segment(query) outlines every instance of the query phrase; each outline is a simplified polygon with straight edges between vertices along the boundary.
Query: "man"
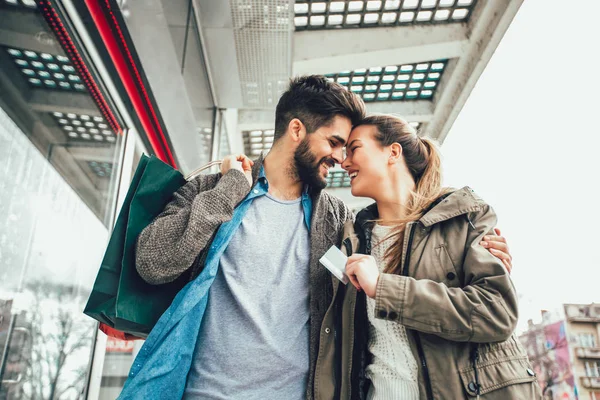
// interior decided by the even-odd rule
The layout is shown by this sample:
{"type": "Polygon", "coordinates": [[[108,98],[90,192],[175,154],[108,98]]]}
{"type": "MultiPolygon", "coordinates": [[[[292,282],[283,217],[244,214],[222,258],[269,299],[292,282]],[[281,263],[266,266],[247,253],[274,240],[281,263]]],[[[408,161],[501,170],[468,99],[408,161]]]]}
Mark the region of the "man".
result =
{"type": "Polygon", "coordinates": [[[331,364],[332,354],[319,354],[319,348],[333,348],[334,329],[322,324],[332,298],[332,279],[318,260],[331,245],[339,245],[344,222],[353,217],[350,210],[339,200],[323,191],[329,169],[342,161],[342,150],[351,130],[365,115],[364,104],[361,99],[346,89],[319,76],[295,78],[277,104],[274,145],[268,155],[253,162],[242,156],[225,158],[221,174],[200,176],[180,189],[162,213],[138,238],[136,253],[138,271],[145,280],[154,284],[169,282],[181,277],[190,281],[159,321],[136,358],[120,398],[203,399],[312,399],[316,368],[331,364]]]}

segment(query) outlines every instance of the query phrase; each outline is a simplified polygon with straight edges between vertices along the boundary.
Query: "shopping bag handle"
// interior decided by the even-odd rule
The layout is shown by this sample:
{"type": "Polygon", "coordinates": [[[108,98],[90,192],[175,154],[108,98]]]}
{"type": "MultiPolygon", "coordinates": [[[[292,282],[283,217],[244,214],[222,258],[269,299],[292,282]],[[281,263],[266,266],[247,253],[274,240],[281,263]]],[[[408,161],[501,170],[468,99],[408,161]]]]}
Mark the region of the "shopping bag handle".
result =
{"type": "Polygon", "coordinates": [[[222,160],[216,160],[208,163],[198,168],[186,176],[186,181],[189,181],[193,179],[198,176],[201,172],[213,166],[222,164],[222,160]]]}

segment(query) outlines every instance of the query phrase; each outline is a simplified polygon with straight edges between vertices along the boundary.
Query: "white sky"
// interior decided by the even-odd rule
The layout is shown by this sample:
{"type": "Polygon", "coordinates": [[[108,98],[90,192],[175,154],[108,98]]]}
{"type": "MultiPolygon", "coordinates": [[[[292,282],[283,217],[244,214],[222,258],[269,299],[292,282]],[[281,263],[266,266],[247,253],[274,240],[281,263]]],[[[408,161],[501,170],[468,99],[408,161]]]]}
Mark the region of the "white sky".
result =
{"type": "Polygon", "coordinates": [[[519,331],[525,329],[529,317],[539,322],[541,309],[558,310],[564,302],[600,302],[600,265],[597,254],[600,244],[600,206],[598,184],[600,149],[600,4],[597,0],[580,0],[569,2],[554,0],[525,0],[451,130],[443,146],[446,184],[457,187],[468,185],[493,206],[499,216],[499,226],[508,240],[514,259],[513,277],[521,298],[519,331]]]}

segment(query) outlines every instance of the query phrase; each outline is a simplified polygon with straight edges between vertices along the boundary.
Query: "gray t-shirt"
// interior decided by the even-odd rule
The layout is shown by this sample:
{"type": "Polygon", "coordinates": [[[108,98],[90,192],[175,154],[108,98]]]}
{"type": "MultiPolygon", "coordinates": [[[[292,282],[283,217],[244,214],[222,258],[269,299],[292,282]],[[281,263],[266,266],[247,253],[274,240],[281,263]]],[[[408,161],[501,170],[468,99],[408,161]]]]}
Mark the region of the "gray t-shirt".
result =
{"type": "Polygon", "coordinates": [[[266,194],[254,200],[220,260],[220,269],[210,289],[208,303],[200,331],[191,368],[188,375],[184,399],[261,399],[304,399],[309,371],[309,266],[310,247],[309,233],[305,223],[301,200],[281,201],[266,194]]]}

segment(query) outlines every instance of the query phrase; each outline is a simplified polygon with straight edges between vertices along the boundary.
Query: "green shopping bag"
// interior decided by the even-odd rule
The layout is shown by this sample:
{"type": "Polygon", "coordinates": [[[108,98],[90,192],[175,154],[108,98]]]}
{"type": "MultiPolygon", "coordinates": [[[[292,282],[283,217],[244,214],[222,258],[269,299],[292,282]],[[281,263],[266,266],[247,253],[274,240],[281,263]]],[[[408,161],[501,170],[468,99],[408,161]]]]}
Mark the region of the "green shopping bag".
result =
{"type": "Polygon", "coordinates": [[[185,274],[174,282],[162,285],[149,285],[138,274],[135,267],[135,247],[137,235],[161,213],[176,191],[185,184],[186,180],[181,173],[154,157],[142,156],[135,173],[118,217],[91,293],[84,311],[85,314],[117,330],[140,337],[146,337],[162,314],[169,306],[177,293],[187,282],[185,274]]]}

